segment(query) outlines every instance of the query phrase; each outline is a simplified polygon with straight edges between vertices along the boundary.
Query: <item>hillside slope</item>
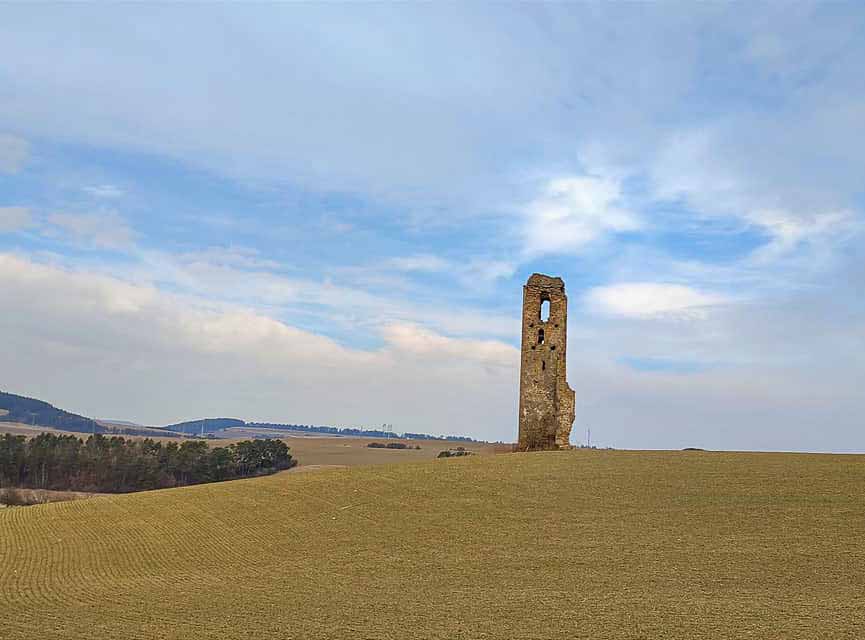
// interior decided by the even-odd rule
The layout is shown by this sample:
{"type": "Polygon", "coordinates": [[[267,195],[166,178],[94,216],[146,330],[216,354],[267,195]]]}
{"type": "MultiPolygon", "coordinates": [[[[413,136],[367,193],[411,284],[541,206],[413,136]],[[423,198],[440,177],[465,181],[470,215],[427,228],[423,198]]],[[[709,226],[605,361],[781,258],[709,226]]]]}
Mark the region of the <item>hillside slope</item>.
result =
{"type": "Polygon", "coordinates": [[[0,409],[5,410],[0,417],[0,421],[37,425],[75,432],[94,433],[101,433],[107,430],[91,419],[59,409],[46,402],[36,399],[0,391],[0,409]]]}
{"type": "Polygon", "coordinates": [[[128,436],[135,435],[151,437],[179,437],[181,433],[174,433],[168,429],[148,427],[122,421],[95,420],[60,409],[42,400],[0,391],[0,433],[9,433],[26,435],[49,431],[62,431],[72,433],[93,434],[97,433],[128,436]]]}
{"type": "Polygon", "coordinates": [[[506,455],[321,471],[0,511],[0,636],[8,640],[30,638],[660,638],[857,638],[865,626],[865,456],[633,452],[562,452],[506,455]]]}

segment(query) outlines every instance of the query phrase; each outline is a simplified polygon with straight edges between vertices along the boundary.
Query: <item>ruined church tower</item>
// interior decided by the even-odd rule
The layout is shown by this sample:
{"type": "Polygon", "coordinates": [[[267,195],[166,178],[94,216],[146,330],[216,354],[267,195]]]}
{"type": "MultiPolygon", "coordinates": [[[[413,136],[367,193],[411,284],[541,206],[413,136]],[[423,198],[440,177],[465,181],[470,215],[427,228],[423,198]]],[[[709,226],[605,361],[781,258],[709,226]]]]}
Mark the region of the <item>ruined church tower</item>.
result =
{"type": "Polygon", "coordinates": [[[518,451],[569,449],[569,436],[575,416],[575,394],[566,381],[567,300],[562,279],[535,273],[528,279],[523,296],[518,451]]]}

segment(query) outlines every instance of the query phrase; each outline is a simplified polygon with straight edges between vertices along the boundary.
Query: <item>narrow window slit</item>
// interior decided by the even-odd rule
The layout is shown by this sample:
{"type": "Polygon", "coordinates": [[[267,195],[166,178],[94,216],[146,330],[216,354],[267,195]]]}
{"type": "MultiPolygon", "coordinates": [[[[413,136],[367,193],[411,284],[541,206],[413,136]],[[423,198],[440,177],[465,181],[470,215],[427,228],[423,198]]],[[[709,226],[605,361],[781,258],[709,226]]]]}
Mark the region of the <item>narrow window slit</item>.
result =
{"type": "Polygon", "coordinates": [[[540,345],[544,344],[545,340],[544,329],[539,329],[538,334],[538,338],[537,343],[540,345]]]}
{"type": "Polygon", "coordinates": [[[541,301],[540,314],[540,319],[542,322],[546,322],[549,320],[550,312],[550,301],[547,299],[541,301]]]}

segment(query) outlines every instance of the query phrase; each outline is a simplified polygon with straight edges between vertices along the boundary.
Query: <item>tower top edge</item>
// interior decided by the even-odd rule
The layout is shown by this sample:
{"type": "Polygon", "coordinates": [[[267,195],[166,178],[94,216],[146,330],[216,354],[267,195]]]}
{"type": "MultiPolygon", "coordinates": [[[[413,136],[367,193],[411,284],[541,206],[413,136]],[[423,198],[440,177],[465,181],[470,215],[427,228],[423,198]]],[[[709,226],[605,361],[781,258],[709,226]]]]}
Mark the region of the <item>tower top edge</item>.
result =
{"type": "Polygon", "coordinates": [[[538,273],[533,273],[528,279],[526,286],[534,288],[559,290],[563,292],[565,287],[564,282],[561,278],[538,273]]]}

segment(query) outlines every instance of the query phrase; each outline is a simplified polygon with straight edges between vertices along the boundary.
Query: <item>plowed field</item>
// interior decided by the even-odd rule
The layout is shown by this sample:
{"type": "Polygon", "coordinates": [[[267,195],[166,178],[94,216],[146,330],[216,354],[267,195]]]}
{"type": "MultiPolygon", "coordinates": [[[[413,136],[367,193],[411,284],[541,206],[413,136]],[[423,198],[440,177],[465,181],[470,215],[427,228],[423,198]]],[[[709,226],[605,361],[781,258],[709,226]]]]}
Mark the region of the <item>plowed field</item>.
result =
{"type": "Polygon", "coordinates": [[[672,638],[695,639],[742,638],[865,638],[865,456],[672,452],[566,452],[473,457],[393,465],[330,469],[178,489],[0,510],[0,639],[251,638],[503,638],[672,638]]]}

